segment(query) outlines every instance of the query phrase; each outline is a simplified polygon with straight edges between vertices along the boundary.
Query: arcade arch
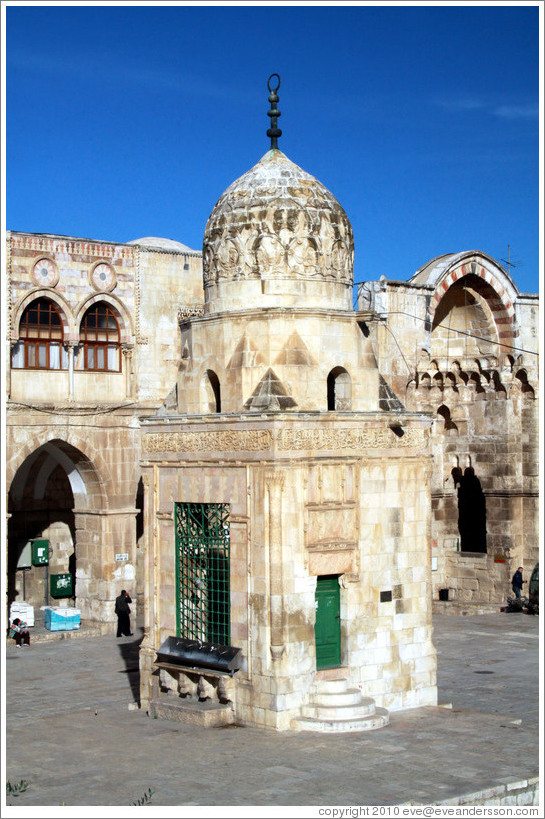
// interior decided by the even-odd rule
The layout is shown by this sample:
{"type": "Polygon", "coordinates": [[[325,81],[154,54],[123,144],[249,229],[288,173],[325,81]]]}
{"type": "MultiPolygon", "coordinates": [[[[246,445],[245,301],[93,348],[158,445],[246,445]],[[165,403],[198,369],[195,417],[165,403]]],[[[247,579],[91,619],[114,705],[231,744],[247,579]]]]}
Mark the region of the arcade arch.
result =
{"type": "Polygon", "coordinates": [[[49,575],[69,573],[72,579],[72,594],[64,603],[82,605],[89,590],[87,578],[98,579],[102,573],[100,549],[93,548],[93,535],[88,516],[95,517],[105,510],[106,498],[97,469],[82,451],[59,438],[38,446],[26,456],[15,472],[8,491],[8,605],[15,600],[24,600],[39,609],[42,605],[57,604],[50,600],[49,575]],[[35,539],[49,540],[49,566],[32,566],[30,542],[35,539]],[[79,575],[87,579],[79,589],[79,575]]]}

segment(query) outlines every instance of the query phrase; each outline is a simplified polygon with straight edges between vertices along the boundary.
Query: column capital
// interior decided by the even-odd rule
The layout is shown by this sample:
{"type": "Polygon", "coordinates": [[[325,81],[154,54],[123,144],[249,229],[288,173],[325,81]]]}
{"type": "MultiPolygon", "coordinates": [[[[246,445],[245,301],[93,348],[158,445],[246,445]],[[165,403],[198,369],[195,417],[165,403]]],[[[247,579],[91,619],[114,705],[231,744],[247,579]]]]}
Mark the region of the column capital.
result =
{"type": "Polygon", "coordinates": [[[285,484],[285,472],[275,471],[265,473],[265,483],[270,486],[275,486],[281,488],[283,488],[285,484]]]}

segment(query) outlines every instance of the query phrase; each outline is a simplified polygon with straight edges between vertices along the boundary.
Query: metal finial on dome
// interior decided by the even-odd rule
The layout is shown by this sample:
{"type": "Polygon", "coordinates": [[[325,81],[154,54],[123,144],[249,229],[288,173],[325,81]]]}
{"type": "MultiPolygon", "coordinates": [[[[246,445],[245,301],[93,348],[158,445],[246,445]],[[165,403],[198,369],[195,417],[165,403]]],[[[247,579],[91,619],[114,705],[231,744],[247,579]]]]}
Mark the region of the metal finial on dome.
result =
{"type": "Polygon", "coordinates": [[[282,135],[282,131],[277,126],[277,119],[282,113],[277,109],[277,105],[279,98],[277,92],[280,86],[280,78],[278,74],[274,73],[269,77],[267,84],[270,94],[268,99],[271,104],[271,108],[268,112],[268,116],[271,117],[271,128],[268,129],[266,133],[271,139],[271,149],[278,149],[277,139],[282,135]],[[278,83],[273,87],[271,87],[271,82],[275,77],[278,83]]]}

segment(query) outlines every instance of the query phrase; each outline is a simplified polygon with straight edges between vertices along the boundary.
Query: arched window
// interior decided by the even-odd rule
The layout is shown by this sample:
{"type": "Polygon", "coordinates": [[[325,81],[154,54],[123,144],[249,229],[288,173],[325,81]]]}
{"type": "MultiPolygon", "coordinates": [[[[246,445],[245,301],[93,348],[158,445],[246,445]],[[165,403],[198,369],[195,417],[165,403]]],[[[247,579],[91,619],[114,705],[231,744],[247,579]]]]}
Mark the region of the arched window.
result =
{"type": "Polygon", "coordinates": [[[347,371],[341,367],[336,367],[329,373],[327,381],[327,399],[329,411],[342,411],[351,410],[351,380],[347,371]]]}
{"type": "Polygon", "coordinates": [[[61,370],[68,369],[68,351],[63,345],[63,327],[61,315],[56,305],[50,300],[43,298],[32,302],[25,310],[21,318],[19,329],[19,340],[13,349],[12,358],[12,368],[36,369],[61,370]]]}
{"type": "Polygon", "coordinates": [[[80,361],[80,365],[84,370],[120,372],[120,334],[118,322],[113,310],[105,303],[99,302],[88,309],[84,315],[80,327],[80,343],[83,355],[80,361]]]}
{"type": "Polygon", "coordinates": [[[221,390],[219,378],[213,370],[207,370],[203,377],[202,385],[203,391],[202,395],[203,399],[203,411],[213,413],[221,413],[221,390]]]}

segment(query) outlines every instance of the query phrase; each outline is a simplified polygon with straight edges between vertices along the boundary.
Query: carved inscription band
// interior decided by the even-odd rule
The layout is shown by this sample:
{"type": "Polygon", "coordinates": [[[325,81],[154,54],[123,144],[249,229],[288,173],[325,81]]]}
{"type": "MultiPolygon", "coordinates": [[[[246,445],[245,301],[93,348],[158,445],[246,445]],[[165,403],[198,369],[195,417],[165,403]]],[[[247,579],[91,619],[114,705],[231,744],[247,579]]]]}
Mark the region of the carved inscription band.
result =
{"type": "MultiPolygon", "coordinates": [[[[425,439],[424,429],[407,429],[402,437],[398,437],[388,428],[370,428],[368,429],[320,430],[283,430],[279,432],[276,441],[277,448],[282,451],[305,450],[359,450],[373,448],[381,448],[423,446],[425,439]]],[[[151,433],[143,436],[143,451],[150,453],[158,452],[251,451],[265,451],[271,449],[274,437],[270,430],[237,430],[239,431],[151,433]]]]}
{"type": "Polygon", "coordinates": [[[271,448],[272,436],[270,430],[252,430],[248,431],[189,432],[159,433],[152,433],[143,437],[143,449],[147,452],[190,452],[213,451],[262,451],[271,448]]]}
{"type": "Polygon", "coordinates": [[[365,429],[323,430],[286,430],[282,431],[279,444],[279,448],[283,450],[336,450],[343,449],[358,450],[370,448],[383,448],[417,446],[424,444],[424,431],[420,429],[407,429],[402,437],[398,437],[388,428],[369,428],[365,429]]]}

